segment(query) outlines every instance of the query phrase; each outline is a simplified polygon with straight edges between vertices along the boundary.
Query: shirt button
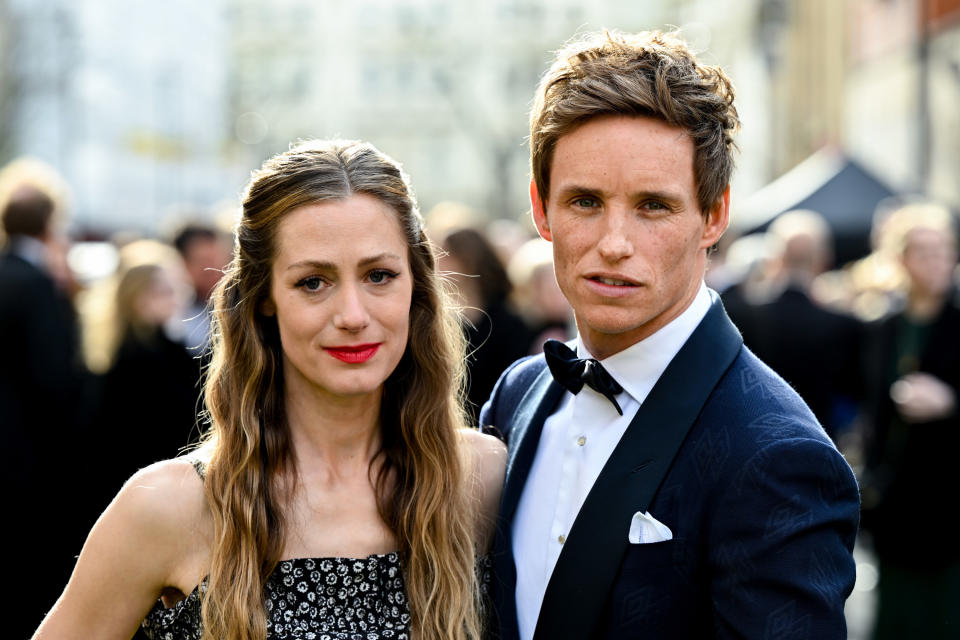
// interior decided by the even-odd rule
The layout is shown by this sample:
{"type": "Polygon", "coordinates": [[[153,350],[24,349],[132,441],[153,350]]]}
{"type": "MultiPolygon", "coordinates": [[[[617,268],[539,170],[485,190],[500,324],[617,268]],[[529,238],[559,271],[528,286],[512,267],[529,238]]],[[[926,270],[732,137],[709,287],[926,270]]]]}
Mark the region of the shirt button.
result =
{"type": "Polygon", "coordinates": [[[580,436],[577,440],[577,444],[581,447],[585,445],[586,441],[586,437],[584,436],[580,436]]]}
{"type": "Polygon", "coordinates": [[[565,540],[565,536],[561,534],[561,535],[558,536],[558,539],[557,539],[560,544],[564,544],[565,540]]]}

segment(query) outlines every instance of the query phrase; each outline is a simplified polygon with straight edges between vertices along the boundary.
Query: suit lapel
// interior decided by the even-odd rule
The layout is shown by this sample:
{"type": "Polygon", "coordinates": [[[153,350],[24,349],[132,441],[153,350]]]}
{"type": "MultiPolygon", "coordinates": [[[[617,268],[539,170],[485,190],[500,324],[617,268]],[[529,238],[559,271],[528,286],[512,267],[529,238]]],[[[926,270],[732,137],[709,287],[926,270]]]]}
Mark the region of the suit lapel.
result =
{"type": "Polygon", "coordinates": [[[535,640],[560,637],[589,638],[596,631],[611,587],[628,546],[629,523],[634,513],[648,509],[679,448],[710,394],[741,348],[742,340],[716,298],[704,319],[668,366],[638,411],[592,487],[571,529],[547,587],[534,636],[535,640]]]}
{"type": "Polygon", "coordinates": [[[536,451],[545,420],[552,412],[563,392],[562,387],[554,382],[546,365],[525,393],[513,413],[506,418],[510,422],[501,427],[508,435],[509,447],[505,482],[493,544],[492,556],[494,581],[490,588],[496,616],[494,626],[499,628],[499,637],[506,640],[518,636],[515,606],[516,571],[512,556],[512,548],[510,527],[536,451]]]}
{"type": "Polygon", "coordinates": [[[555,383],[548,369],[545,366],[524,395],[512,417],[512,424],[509,434],[509,449],[504,488],[501,501],[500,516],[507,522],[511,522],[537,449],[538,444],[545,420],[552,412],[563,393],[562,387],[555,383]]]}

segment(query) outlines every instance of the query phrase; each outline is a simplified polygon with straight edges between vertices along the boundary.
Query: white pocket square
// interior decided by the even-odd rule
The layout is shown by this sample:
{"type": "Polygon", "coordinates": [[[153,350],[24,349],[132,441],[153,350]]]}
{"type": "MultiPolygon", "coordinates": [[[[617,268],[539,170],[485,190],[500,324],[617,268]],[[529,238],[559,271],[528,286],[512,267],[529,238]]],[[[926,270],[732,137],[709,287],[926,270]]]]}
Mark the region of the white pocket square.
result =
{"type": "Polygon", "coordinates": [[[669,527],[660,522],[647,512],[638,512],[633,515],[630,525],[628,539],[631,544],[646,544],[667,541],[673,538],[672,532],[669,527]]]}

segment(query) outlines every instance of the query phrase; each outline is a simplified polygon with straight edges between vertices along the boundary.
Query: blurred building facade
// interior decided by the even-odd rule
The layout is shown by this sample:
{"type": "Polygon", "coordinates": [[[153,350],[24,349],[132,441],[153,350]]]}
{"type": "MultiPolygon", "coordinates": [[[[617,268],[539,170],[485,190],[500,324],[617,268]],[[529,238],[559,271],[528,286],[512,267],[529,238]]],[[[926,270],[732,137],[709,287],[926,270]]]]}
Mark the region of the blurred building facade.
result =
{"type": "Polygon", "coordinates": [[[3,159],[22,154],[38,157],[60,170],[72,186],[77,224],[102,231],[118,228],[154,232],[170,208],[183,204],[208,204],[223,198],[225,185],[242,179],[242,171],[225,163],[222,151],[228,65],[221,0],[197,3],[180,0],[157,4],[129,3],[112,0],[78,3],[67,0],[5,0],[6,36],[4,71],[13,90],[1,116],[7,126],[3,159]]]}
{"type": "Polygon", "coordinates": [[[241,129],[251,125],[247,148],[255,150],[251,162],[284,148],[289,140],[313,136],[364,137],[405,164],[424,209],[441,200],[459,200],[493,218],[521,216],[527,207],[527,153],[524,142],[527,131],[527,111],[537,82],[553,50],[586,25],[636,30],[662,24],[669,14],[670,2],[647,2],[642,12],[629,3],[606,0],[588,4],[575,0],[498,0],[480,3],[450,2],[446,0],[265,3],[253,0],[234,0],[231,10],[232,58],[237,63],[232,92],[232,116],[241,129]]]}
{"type": "Polygon", "coordinates": [[[825,146],[844,150],[900,191],[923,193],[960,207],[960,101],[960,0],[852,0],[844,3],[831,0],[761,0],[757,34],[769,74],[770,90],[770,154],[771,178],[782,174],[825,146]]]}
{"type": "Polygon", "coordinates": [[[849,81],[846,87],[847,110],[846,117],[848,145],[871,167],[901,189],[924,193],[960,209],[960,94],[960,0],[858,0],[851,4],[849,39],[850,48],[849,81]]]}
{"type": "Polygon", "coordinates": [[[523,218],[527,209],[527,113],[537,80],[557,47],[575,33],[607,27],[630,31],[677,26],[705,61],[722,64],[734,80],[743,125],[734,191],[734,216],[738,202],[827,144],[843,148],[901,190],[926,190],[955,204],[960,200],[960,112],[953,107],[960,96],[960,0],[661,0],[639,3],[616,0],[493,0],[479,4],[441,0],[284,0],[268,3],[251,0],[131,4],[113,0],[0,0],[0,162],[19,154],[36,155],[60,169],[75,189],[75,218],[80,228],[156,230],[171,209],[181,205],[203,207],[235,198],[253,167],[297,138],[338,136],[369,139],[405,164],[425,210],[442,200],[459,200],[491,218],[523,218]]]}

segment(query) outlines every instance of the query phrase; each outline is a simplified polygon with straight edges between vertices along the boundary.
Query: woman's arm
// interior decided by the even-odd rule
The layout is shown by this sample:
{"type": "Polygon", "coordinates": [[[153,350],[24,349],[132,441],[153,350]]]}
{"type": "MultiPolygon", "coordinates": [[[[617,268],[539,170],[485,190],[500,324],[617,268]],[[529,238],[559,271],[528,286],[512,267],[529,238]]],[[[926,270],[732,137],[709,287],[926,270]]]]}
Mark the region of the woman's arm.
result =
{"type": "Polygon", "coordinates": [[[206,513],[202,482],[190,463],[182,460],[168,460],[141,470],[129,480],[98,520],[88,537],[66,588],[34,636],[34,640],[129,639],[164,590],[173,588],[188,594],[204,575],[208,543],[203,533],[206,529],[206,513]]]}
{"type": "Polygon", "coordinates": [[[470,472],[472,495],[477,506],[477,530],[478,552],[482,554],[488,551],[496,523],[506,466],[507,449],[503,442],[492,436],[483,434],[474,429],[463,429],[461,433],[468,455],[465,456],[470,472]]]}

